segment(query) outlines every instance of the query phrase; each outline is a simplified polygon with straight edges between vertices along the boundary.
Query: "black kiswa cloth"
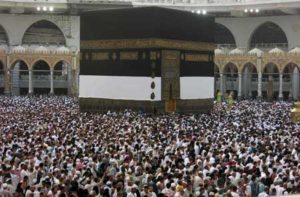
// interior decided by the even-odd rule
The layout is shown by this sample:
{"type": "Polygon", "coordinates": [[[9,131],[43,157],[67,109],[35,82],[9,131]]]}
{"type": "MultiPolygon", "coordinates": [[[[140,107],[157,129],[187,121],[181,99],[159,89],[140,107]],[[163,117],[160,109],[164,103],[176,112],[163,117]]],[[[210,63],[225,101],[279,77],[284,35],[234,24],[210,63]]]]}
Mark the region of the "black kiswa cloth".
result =
{"type": "Polygon", "coordinates": [[[210,43],[214,43],[214,18],[210,16],[204,16],[195,14],[190,12],[164,8],[156,7],[143,7],[141,8],[111,9],[109,10],[96,11],[83,13],[81,16],[81,41],[90,40],[104,40],[127,39],[135,39],[156,38],[178,40],[203,42],[210,43]]]}

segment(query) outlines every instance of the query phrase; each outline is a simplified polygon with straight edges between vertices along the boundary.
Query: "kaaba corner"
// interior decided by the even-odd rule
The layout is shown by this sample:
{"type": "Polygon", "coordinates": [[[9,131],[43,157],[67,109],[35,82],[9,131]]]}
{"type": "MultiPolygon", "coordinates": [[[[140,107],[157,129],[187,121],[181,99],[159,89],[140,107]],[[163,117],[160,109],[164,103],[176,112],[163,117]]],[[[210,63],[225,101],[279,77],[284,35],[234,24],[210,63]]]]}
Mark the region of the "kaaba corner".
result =
{"type": "Polygon", "coordinates": [[[81,17],[81,44],[79,95],[80,111],[100,111],[132,109],[147,112],[208,112],[213,108],[214,88],[214,18],[209,16],[201,16],[188,12],[155,7],[108,10],[84,13],[81,17]]]}

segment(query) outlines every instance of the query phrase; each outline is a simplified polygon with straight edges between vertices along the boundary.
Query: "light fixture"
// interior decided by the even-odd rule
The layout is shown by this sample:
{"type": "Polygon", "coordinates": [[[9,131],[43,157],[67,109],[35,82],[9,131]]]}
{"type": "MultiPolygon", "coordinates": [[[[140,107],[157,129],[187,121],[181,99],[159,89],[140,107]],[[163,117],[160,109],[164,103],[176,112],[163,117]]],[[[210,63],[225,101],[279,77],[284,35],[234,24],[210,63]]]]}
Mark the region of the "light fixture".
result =
{"type": "Polygon", "coordinates": [[[259,9],[255,9],[255,12],[258,13],[259,11],[259,9]]]}
{"type": "Polygon", "coordinates": [[[194,13],[196,11],[192,10],[191,12],[194,13]]]}
{"type": "Polygon", "coordinates": [[[250,13],[253,13],[254,10],[252,9],[250,9],[250,13]]]}
{"type": "Polygon", "coordinates": [[[47,7],[45,5],[43,8],[43,11],[47,11],[47,7]]]}
{"type": "Polygon", "coordinates": [[[248,9],[245,9],[244,12],[247,13],[248,11],[248,9]]]}
{"type": "Polygon", "coordinates": [[[37,11],[40,11],[41,9],[41,7],[39,6],[37,6],[37,11]]]}
{"type": "Polygon", "coordinates": [[[204,15],[206,15],[207,11],[205,10],[203,10],[202,13],[204,15]]]}
{"type": "Polygon", "coordinates": [[[200,14],[202,12],[199,10],[197,10],[197,14],[200,14]]]}
{"type": "Polygon", "coordinates": [[[50,10],[51,12],[54,10],[53,6],[50,6],[49,8],[49,12],[50,10]]]}

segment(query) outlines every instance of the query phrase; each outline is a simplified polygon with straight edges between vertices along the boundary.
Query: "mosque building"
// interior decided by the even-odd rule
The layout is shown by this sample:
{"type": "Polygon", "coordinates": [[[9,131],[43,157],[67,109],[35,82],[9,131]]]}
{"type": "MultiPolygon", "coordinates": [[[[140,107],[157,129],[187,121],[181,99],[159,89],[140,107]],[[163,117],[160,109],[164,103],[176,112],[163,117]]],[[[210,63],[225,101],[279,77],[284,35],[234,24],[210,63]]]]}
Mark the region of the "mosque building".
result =
{"type": "MultiPolygon", "coordinates": [[[[96,11],[137,7],[157,6],[191,13],[200,17],[215,16],[214,39],[215,37],[214,66],[215,79],[214,96],[219,90],[224,95],[234,92],[235,98],[251,98],[297,100],[299,95],[299,84],[300,48],[299,2],[289,0],[281,2],[266,0],[261,1],[239,0],[156,0],[140,0],[98,1],[74,0],[70,1],[42,0],[2,0],[0,6],[0,93],[12,95],[41,94],[52,94],[79,95],[80,51],[80,18],[82,14],[91,11],[96,11]]],[[[201,25],[196,23],[191,26],[201,25]]],[[[195,93],[201,90],[195,89],[195,93]]]]}

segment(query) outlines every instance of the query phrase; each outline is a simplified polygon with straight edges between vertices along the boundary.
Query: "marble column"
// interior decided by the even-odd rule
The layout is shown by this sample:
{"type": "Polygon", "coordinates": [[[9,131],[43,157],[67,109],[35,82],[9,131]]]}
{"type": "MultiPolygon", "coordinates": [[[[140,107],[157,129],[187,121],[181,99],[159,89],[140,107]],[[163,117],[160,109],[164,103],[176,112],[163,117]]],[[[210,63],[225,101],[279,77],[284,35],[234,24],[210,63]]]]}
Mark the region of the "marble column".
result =
{"type": "Polygon", "coordinates": [[[4,69],[4,94],[8,95],[11,94],[11,80],[10,75],[11,77],[10,68],[10,63],[9,54],[7,54],[6,59],[6,65],[4,69]]]}
{"type": "Polygon", "coordinates": [[[258,79],[258,85],[257,90],[258,96],[257,94],[257,99],[262,99],[262,58],[261,54],[258,54],[257,57],[257,63],[258,79]]]}
{"type": "Polygon", "coordinates": [[[50,94],[54,94],[54,81],[53,76],[54,78],[53,73],[53,69],[51,69],[50,72],[50,94]]]}
{"type": "Polygon", "coordinates": [[[78,79],[77,64],[77,53],[74,52],[72,58],[72,69],[71,67],[72,73],[71,71],[72,75],[71,78],[72,81],[71,94],[75,96],[78,95],[78,79]]]}
{"type": "Polygon", "coordinates": [[[258,74],[258,96],[257,94],[258,99],[261,99],[262,97],[262,72],[259,71],[258,74]]]}
{"type": "Polygon", "coordinates": [[[29,69],[29,78],[28,93],[29,95],[33,94],[33,78],[32,80],[33,76],[32,71],[33,73],[32,69],[29,69]]]}
{"type": "Polygon", "coordinates": [[[224,77],[223,73],[220,73],[220,90],[222,94],[223,97],[224,95],[224,77]]]}
{"type": "Polygon", "coordinates": [[[281,100],[283,99],[283,75],[281,72],[279,75],[279,97],[278,95],[280,101],[281,100]]]}
{"type": "Polygon", "coordinates": [[[240,100],[242,96],[242,74],[240,71],[238,74],[238,99],[240,100]]]}
{"type": "Polygon", "coordinates": [[[290,83],[289,98],[288,97],[289,101],[292,101],[293,99],[293,95],[294,97],[293,92],[293,82],[294,76],[293,78],[293,73],[291,73],[290,76],[290,83]]]}
{"type": "Polygon", "coordinates": [[[72,94],[71,90],[72,92],[72,65],[66,65],[67,67],[67,82],[68,86],[67,89],[68,95],[72,95],[71,92],[72,94]]]}

